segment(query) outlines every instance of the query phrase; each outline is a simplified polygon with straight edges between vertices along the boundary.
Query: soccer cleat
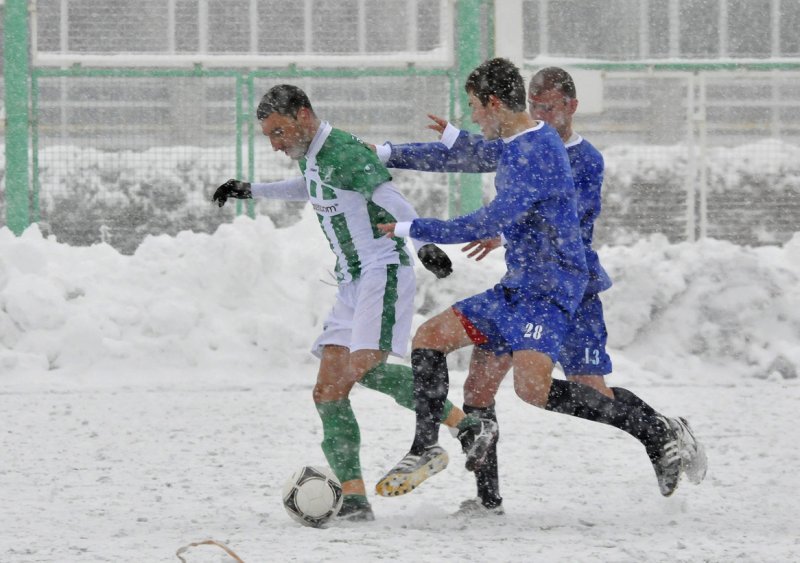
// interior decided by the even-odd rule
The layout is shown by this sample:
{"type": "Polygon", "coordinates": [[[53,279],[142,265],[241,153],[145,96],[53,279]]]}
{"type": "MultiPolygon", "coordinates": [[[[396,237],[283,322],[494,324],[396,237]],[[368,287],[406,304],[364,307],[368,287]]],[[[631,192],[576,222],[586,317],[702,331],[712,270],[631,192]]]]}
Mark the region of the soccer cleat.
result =
{"type": "Polygon", "coordinates": [[[449,460],[447,452],[437,445],[427,447],[422,455],[416,455],[409,453],[376,484],[376,493],[382,496],[397,496],[409,493],[427,479],[445,469],[449,460]]]}
{"type": "Polygon", "coordinates": [[[688,422],[685,418],[679,417],[669,419],[670,425],[677,435],[680,443],[680,453],[682,460],[683,469],[689,481],[694,484],[699,484],[704,480],[707,470],[707,458],[704,447],[696,438],[688,422]]]}
{"type": "Polygon", "coordinates": [[[456,517],[473,518],[500,516],[505,514],[502,504],[499,504],[495,506],[487,506],[482,503],[480,499],[475,498],[462,501],[458,510],[452,515],[456,517]]]}
{"type": "Polygon", "coordinates": [[[648,455],[650,458],[656,474],[660,491],[663,496],[671,496],[677,488],[679,482],[682,465],[680,439],[667,418],[662,416],[657,417],[664,425],[667,435],[664,440],[659,446],[655,447],[652,451],[648,448],[648,455]]]}
{"type": "Polygon", "coordinates": [[[476,418],[469,416],[463,420],[466,420],[464,427],[460,429],[457,436],[462,445],[462,450],[466,456],[466,461],[465,466],[468,471],[474,471],[480,467],[484,460],[490,448],[497,438],[498,432],[498,424],[492,420],[476,418]]]}
{"type": "Polygon", "coordinates": [[[375,519],[371,506],[365,497],[349,495],[344,497],[341,508],[335,517],[340,521],[349,522],[361,522],[374,521],[375,519]]]}

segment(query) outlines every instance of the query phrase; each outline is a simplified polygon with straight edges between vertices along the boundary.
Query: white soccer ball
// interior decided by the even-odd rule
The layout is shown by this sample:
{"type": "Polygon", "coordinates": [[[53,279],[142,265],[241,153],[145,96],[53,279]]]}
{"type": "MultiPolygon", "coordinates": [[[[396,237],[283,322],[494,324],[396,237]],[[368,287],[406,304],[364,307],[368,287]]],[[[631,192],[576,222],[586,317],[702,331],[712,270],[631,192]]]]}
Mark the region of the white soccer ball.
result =
{"type": "Polygon", "coordinates": [[[327,468],[322,467],[304,466],[295,471],[289,479],[284,484],[282,497],[284,506],[290,517],[304,526],[321,527],[337,514],[342,505],[343,497],[341,484],[332,472],[327,468]]]}

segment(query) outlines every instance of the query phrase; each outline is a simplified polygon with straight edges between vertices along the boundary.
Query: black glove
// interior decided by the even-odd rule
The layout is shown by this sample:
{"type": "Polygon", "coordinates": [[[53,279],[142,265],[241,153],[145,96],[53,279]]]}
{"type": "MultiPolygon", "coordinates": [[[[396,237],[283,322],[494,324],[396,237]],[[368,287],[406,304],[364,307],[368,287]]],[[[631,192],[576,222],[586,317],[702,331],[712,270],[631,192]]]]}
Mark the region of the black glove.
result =
{"type": "Polygon", "coordinates": [[[229,197],[240,199],[252,199],[251,186],[250,182],[244,182],[233,179],[230,179],[216,189],[211,200],[218,203],[219,208],[223,206],[229,197]]]}
{"type": "Polygon", "coordinates": [[[432,244],[426,244],[419,249],[418,253],[418,257],[425,268],[431,272],[439,279],[449,276],[452,272],[452,262],[446,253],[436,245],[432,244]]]}

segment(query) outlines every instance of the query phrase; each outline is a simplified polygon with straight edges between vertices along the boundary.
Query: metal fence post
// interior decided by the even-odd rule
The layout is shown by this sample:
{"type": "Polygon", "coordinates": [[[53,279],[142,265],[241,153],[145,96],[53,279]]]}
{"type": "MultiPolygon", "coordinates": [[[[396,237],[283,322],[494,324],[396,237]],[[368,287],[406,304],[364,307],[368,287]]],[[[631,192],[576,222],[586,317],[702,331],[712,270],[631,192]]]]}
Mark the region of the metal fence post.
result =
{"type": "Polygon", "coordinates": [[[699,201],[698,220],[699,218],[699,239],[707,238],[708,228],[708,150],[707,125],[706,112],[707,107],[706,84],[706,73],[700,72],[698,77],[699,79],[699,91],[698,93],[699,103],[696,109],[696,120],[698,129],[699,141],[699,155],[698,162],[699,174],[698,179],[699,201]]]}
{"type": "MultiPolygon", "coordinates": [[[[467,117],[469,112],[468,98],[463,88],[463,84],[471,71],[482,62],[481,47],[481,32],[480,19],[483,0],[457,0],[457,36],[456,40],[457,60],[457,82],[456,87],[459,91],[459,109],[463,122],[459,124],[463,129],[476,130],[475,126],[470,123],[467,117]]],[[[466,213],[479,208],[482,204],[482,183],[480,175],[474,174],[460,174],[461,202],[460,209],[461,213],[466,213]]]]}
{"type": "Polygon", "coordinates": [[[28,50],[28,0],[6,0],[5,5],[4,30],[4,75],[6,122],[5,146],[6,168],[6,187],[5,191],[7,220],[7,225],[16,235],[20,235],[30,224],[29,195],[29,87],[30,89],[28,50]]]}
{"type": "Polygon", "coordinates": [[[687,107],[686,111],[687,129],[687,170],[685,179],[686,199],[686,227],[685,234],[687,242],[694,242],[696,229],[695,218],[695,205],[697,173],[697,163],[695,129],[696,107],[695,74],[689,74],[687,84],[687,107]]]}

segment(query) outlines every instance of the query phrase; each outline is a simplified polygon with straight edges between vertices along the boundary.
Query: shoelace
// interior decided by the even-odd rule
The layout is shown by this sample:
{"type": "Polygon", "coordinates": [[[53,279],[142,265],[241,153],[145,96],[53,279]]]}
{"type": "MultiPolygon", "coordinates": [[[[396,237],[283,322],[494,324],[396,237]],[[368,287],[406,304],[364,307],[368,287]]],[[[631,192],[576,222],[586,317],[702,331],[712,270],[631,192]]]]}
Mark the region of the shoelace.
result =
{"type": "Polygon", "coordinates": [[[476,436],[476,441],[480,440],[484,441],[490,439],[493,434],[493,430],[495,425],[482,422],[481,425],[481,430],[476,436]]]}
{"type": "Polygon", "coordinates": [[[688,441],[683,440],[682,443],[681,453],[685,460],[690,461],[697,455],[697,448],[695,443],[688,441]]]}
{"type": "Polygon", "coordinates": [[[459,439],[464,434],[468,433],[472,433],[472,439],[474,443],[480,440],[486,440],[491,434],[490,425],[485,422],[481,420],[479,423],[480,425],[478,431],[474,425],[459,432],[459,439]]]}
{"type": "Polygon", "coordinates": [[[697,455],[697,445],[695,439],[686,425],[682,420],[678,419],[677,426],[679,440],[680,440],[685,459],[690,460],[697,455]]]}

